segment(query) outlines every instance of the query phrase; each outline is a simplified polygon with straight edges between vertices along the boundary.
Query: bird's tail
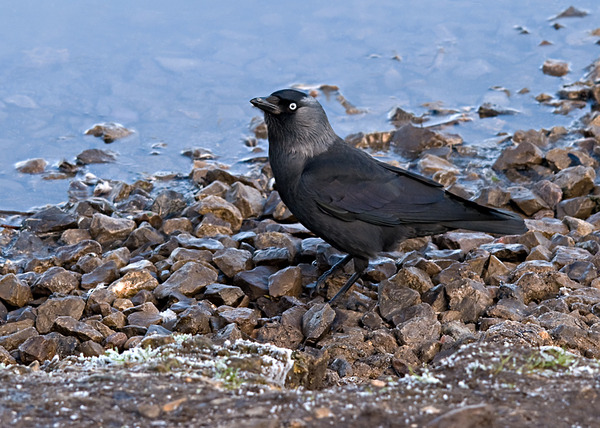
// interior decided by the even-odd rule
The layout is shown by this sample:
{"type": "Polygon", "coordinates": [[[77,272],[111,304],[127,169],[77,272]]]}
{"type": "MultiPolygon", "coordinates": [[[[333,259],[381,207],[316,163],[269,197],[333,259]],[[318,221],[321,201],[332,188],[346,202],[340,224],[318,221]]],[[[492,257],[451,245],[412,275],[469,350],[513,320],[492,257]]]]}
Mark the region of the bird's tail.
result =
{"type": "Polygon", "coordinates": [[[507,235],[514,234],[520,234],[524,233],[528,230],[523,220],[518,214],[493,208],[479,206],[481,217],[476,219],[449,221],[451,222],[443,222],[444,226],[454,229],[466,229],[474,231],[507,235]]]}

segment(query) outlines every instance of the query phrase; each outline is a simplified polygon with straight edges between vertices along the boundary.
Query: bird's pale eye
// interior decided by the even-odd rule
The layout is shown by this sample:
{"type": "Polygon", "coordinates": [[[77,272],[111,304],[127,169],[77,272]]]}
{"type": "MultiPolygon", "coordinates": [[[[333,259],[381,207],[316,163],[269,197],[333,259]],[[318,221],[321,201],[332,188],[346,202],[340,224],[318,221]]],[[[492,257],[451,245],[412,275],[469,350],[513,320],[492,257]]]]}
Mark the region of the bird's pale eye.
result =
{"type": "Polygon", "coordinates": [[[290,108],[288,109],[292,111],[296,110],[297,106],[296,103],[290,103],[288,108],[290,108]]]}

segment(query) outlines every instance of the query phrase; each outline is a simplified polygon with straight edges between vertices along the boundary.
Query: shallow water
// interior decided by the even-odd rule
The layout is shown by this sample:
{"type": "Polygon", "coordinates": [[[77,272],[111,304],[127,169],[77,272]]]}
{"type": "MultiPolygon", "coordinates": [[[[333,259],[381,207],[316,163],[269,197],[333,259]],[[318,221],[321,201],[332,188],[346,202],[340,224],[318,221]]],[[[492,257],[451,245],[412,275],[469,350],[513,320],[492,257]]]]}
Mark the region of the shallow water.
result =
{"type": "Polygon", "coordinates": [[[441,101],[445,107],[460,109],[475,108],[486,100],[521,111],[518,115],[471,121],[452,129],[473,146],[502,132],[570,124],[581,112],[564,116],[552,114],[551,108],[540,105],[533,98],[541,92],[555,93],[561,84],[578,80],[600,53],[600,47],[589,32],[599,26],[600,7],[596,0],[574,1],[573,6],[591,13],[585,18],[548,19],[570,6],[571,2],[540,0],[525,2],[514,0],[475,3],[468,1],[387,1],[370,4],[356,0],[340,2],[198,2],[128,1],[49,2],[40,0],[15,2],[4,6],[0,19],[0,151],[0,210],[21,210],[66,200],[69,180],[49,181],[15,172],[15,162],[39,156],[49,161],[49,170],[62,159],[72,160],[87,147],[109,149],[119,153],[118,163],[91,166],[86,169],[100,177],[130,181],[160,171],[189,172],[191,161],[179,153],[187,147],[206,147],[219,156],[219,160],[241,171],[246,167],[238,162],[251,154],[242,139],[250,134],[249,121],[259,114],[247,100],[294,84],[339,86],[343,96],[368,113],[349,116],[335,99],[321,99],[338,134],[392,129],[386,114],[395,106],[421,115],[423,103],[441,101]],[[109,145],[82,132],[97,122],[116,121],[136,131],[134,135],[109,145]],[[543,75],[540,67],[546,58],[567,60],[572,71],[564,79],[543,75]],[[506,87],[512,96],[489,89],[494,86],[506,87]],[[514,26],[526,27],[530,34],[521,34],[514,26]],[[529,94],[517,95],[521,88],[531,89],[529,94]],[[549,46],[538,46],[543,39],[553,43],[549,46]],[[565,28],[553,29],[553,23],[560,22],[565,28]]]}

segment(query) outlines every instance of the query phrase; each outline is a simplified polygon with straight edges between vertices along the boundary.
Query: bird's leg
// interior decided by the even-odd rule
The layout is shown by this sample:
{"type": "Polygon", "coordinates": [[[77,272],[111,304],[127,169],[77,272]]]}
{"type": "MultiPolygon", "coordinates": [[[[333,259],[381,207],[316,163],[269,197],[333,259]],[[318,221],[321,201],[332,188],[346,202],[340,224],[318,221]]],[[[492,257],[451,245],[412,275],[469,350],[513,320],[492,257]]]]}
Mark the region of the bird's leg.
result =
{"type": "Polygon", "coordinates": [[[330,299],[328,303],[331,305],[336,299],[347,292],[351,287],[359,278],[367,267],[368,265],[368,260],[366,259],[355,257],[354,260],[355,269],[355,273],[351,276],[342,288],[335,294],[333,298],[330,299]]]}
{"type": "Polygon", "coordinates": [[[352,260],[353,256],[348,254],[320,276],[319,277],[316,282],[313,290],[310,294],[318,293],[324,284],[326,279],[330,276],[336,273],[352,260]]]}

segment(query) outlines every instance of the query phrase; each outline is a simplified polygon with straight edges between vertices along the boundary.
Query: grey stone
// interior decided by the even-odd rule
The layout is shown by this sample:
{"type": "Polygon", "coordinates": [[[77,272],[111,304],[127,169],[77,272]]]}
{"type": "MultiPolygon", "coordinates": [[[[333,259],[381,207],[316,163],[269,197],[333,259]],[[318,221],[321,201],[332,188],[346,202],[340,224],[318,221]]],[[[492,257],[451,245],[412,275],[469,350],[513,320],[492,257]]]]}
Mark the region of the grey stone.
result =
{"type": "Polygon", "coordinates": [[[48,293],[54,293],[67,294],[79,287],[80,279],[73,273],[61,267],[56,266],[49,269],[45,272],[42,275],[35,283],[35,287],[48,293]]]}
{"type": "Polygon", "coordinates": [[[231,278],[241,271],[246,271],[252,269],[252,253],[246,250],[231,248],[225,248],[227,249],[217,250],[212,257],[213,261],[220,270],[227,276],[231,278]]]}
{"type": "Polygon", "coordinates": [[[261,216],[266,200],[259,190],[253,187],[244,184],[240,182],[234,182],[226,193],[225,198],[227,201],[232,203],[237,207],[244,218],[256,217],[261,216]]]}
{"type": "Polygon", "coordinates": [[[532,165],[541,164],[543,159],[543,154],[540,148],[529,142],[525,141],[515,146],[507,147],[498,158],[493,165],[493,169],[497,171],[505,171],[511,168],[520,168],[532,165]]]}
{"type": "Polygon", "coordinates": [[[243,333],[250,335],[258,322],[258,316],[255,310],[248,308],[228,308],[223,306],[218,310],[218,314],[229,323],[235,323],[243,333]]]}
{"type": "Polygon", "coordinates": [[[38,212],[32,216],[26,219],[23,223],[23,228],[38,234],[52,232],[60,231],[71,228],[76,227],[77,223],[77,219],[75,215],[66,212],[55,206],[51,206],[38,212]]]}
{"type": "Polygon", "coordinates": [[[84,240],[76,244],[60,247],[56,252],[56,259],[63,265],[71,265],[75,263],[83,256],[90,253],[98,254],[102,254],[102,247],[97,241],[91,240],[84,240]]]}
{"type": "Polygon", "coordinates": [[[33,299],[30,287],[18,279],[16,275],[11,273],[0,277],[0,299],[9,305],[19,307],[23,307],[33,299]]]}
{"type": "Polygon", "coordinates": [[[129,298],[134,296],[143,289],[152,291],[159,287],[158,281],[153,277],[149,271],[143,269],[141,270],[131,271],[127,273],[121,278],[111,284],[108,288],[108,290],[114,293],[119,298],[129,298]]]}
{"type": "Polygon", "coordinates": [[[199,262],[188,262],[175,272],[162,284],[158,285],[154,291],[155,295],[158,299],[163,299],[175,293],[179,293],[185,296],[194,296],[203,290],[207,285],[216,282],[218,275],[216,269],[207,264],[199,262]]]}
{"type": "Polygon", "coordinates": [[[586,167],[582,165],[577,165],[579,166],[570,167],[563,170],[556,174],[552,180],[555,184],[561,188],[566,199],[586,195],[593,189],[596,175],[594,169],[590,167],[586,167]]]}
{"type": "Polygon", "coordinates": [[[206,305],[199,304],[190,307],[180,314],[174,328],[177,331],[181,333],[192,334],[205,334],[210,332],[210,326],[209,322],[210,318],[213,314],[213,311],[206,305]]]}
{"type": "Polygon", "coordinates": [[[484,284],[468,279],[458,279],[446,285],[444,289],[448,298],[448,305],[449,309],[457,311],[461,313],[461,319],[466,322],[476,322],[479,316],[494,302],[484,284]]]}
{"type": "Polygon", "coordinates": [[[275,273],[268,278],[268,284],[269,294],[273,297],[290,296],[299,297],[302,291],[302,273],[300,268],[296,266],[290,266],[275,273]]]}
{"type": "Polygon", "coordinates": [[[334,310],[326,302],[321,304],[316,304],[309,309],[302,317],[302,331],[307,341],[317,341],[321,338],[328,332],[332,325],[336,315],[334,310]]]}
{"type": "Polygon", "coordinates": [[[10,335],[0,336],[0,346],[6,349],[7,351],[11,351],[17,348],[30,337],[40,335],[34,327],[29,327],[24,329],[16,331],[10,335]]]}
{"type": "Polygon", "coordinates": [[[47,338],[46,336],[33,336],[29,338],[18,347],[20,354],[20,360],[25,364],[29,364],[35,361],[41,362],[52,359],[57,353],[58,347],[56,341],[51,338],[47,338]]]}
{"type": "Polygon", "coordinates": [[[268,294],[268,278],[278,270],[272,266],[259,266],[249,271],[243,271],[236,274],[233,280],[233,284],[240,287],[250,299],[255,300],[260,297],[268,294]]]}
{"type": "Polygon", "coordinates": [[[129,219],[112,217],[99,213],[95,213],[92,218],[92,221],[90,227],[90,234],[95,240],[101,244],[106,244],[115,241],[123,240],[127,238],[131,232],[135,229],[136,225],[134,221],[129,219]]]}
{"type": "Polygon", "coordinates": [[[79,321],[72,317],[68,316],[60,316],[54,321],[53,330],[67,336],[74,336],[83,341],[91,340],[100,343],[105,337],[98,331],[87,324],[79,321]]]}
{"type": "Polygon", "coordinates": [[[429,276],[426,272],[416,267],[409,266],[401,269],[393,276],[388,280],[393,283],[394,283],[400,287],[408,287],[420,293],[424,293],[433,287],[433,284],[429,276]]]}
{"type": "Polygon", "coordinates": [[[40,334],[45,334],[50,332],[55,321],[60,316],[69,316],[77,320],[81,318],[86,304],[82,298],[74,296],[68,296],[60,298],[50,298],[37,308],[36,328],[40,334]]]}
{"type": "Polygon", "coordinates": [[[204,292],[204,297],[217,305],[222,305],[235,306],[245,295],[240,287],[223,284],[215,283],[207,286],[204,292]]]}
{"type": "Polygon", "coordinates": [[[395,315],[404,309],[413,305],[420,303],[420,296],[419,292],[408,287],[404,287],[387,280],[379,284],[378,291],[378,301],[379,311],[382,317],[390,322],[395,315]]]}
{"type": "Polygon", "coordinates": [[[81,276],[81,288],[86,289],[94,288],[100,284],[109,284],[118,279],[119,277],[119,271],[117,263],[113,260],[110,260],[102,264],[92,271],[81,276]]]}
{"type": "Polygon", "coordinates": [[[124,243],[125,246],[133,250],[144,247],[154,247],[165,242],[164,236],[148,223],[144,222],[137,228],[130,233],[124,243]]]}
{"type": "Polygon", "coordinates": [[[184,195],[173,190],[165,189],[158,194],[151,205],[150,210],[156,212],[163,218],[167,218],[177,216],[187,207],[187,204],[184,195]]]}

